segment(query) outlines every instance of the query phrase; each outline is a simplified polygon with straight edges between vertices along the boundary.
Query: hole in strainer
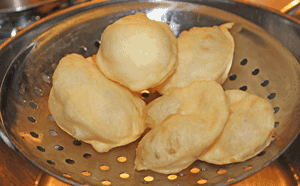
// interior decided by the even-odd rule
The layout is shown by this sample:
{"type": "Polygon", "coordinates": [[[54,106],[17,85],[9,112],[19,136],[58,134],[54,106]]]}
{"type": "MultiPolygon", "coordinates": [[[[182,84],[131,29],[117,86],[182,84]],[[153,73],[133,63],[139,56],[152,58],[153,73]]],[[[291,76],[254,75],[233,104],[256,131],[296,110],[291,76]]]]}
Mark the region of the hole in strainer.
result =
{"type": "Polygon", "coordinates": [[[266,87],[269,83],[269,81],[267,80],[265,80],[261,82],[261,86],[264,87],[266,87]]]}
{"type": "Polygon", "coordinates": [[[170,174],[167,178],[170,180],[173,180],[177,179],[178,176],[173,174],[171,176],[170,174]]]}
{"type": "Polygon", "coordinates": [[[234,80],[238,77],[237,76],[236,74],[232,74],[229,76],[229,80],[233,81],[234,80]]]}
{"type": "Polygon", "coordinates": [[[63,173],[62,175],[67,178],[72,178],[72,176],[68,173],[63,173]]]}
{"type": "Polygon", "coordinates": [[[240,62],[241,66],[242,64],[243,66],[247,64],[248,60],[246,59],[242,59],[240,62]]]}
{"type": "Polygon", "coordinates": [[[64,147],[60,145],[55,145],[55,149],[60,151],[64,150],[64,147]]]}
{"type": "Polygon", "coordinates": [[[276,139],[276,137],[274,136],[272,136],[271,141],[277,140],[276,139]]]}
{"type": "Polygon", "coordinates": [[[47,163],[51,165],[55,165],[55,162],[51,160],[47,160],[47,163]]]}
{"type": "Polygon", "coordinates": [[[252,75],[257,75],[259,73],[259,69],[255,69],[252,71],[252,75]]]}
{"type": "Polygon", "coordinates": [[[272,93],[268,95],[268,99],[270,100],[275,98],[276,94],[277,93],[272,93]]]}
{"type": "Polygon", "coordinates": [[[253,168],[254,167],[250,165],[243,168],[245,169],[242,170],[246,171],[249,170],[253,168]]]}
{"type": "Polygon", "coordinates": [[[120,174],[120,178],[126,179],[130,177],[130,175],[128,173],[124,172],[120,174]]]}
{"type": "Polygon", "coordinates": [[[101,170],[105,171],[109,170],[109,166],[104,164],[105,165],[101,165],[100,168],[101,170]]]}
{"type": "Polygon", "coordinates": [[[79,140],[74,140],[73,143],[74,145],[79,146],[83,143],[79,140]]]}
{"type": "Polygon", "coordinates": [[[276,113],[281,109],[279,107],[274,107],[274,113],[276,113]]]}
{"type": "Polygon", "coordinates": [[[94,43],[94,45],[97,49],[98,47],[99,49],[101,42],[100,40],[96,40],[94,43]]]}
{"type": "Polygon", "coordinates": [[[111,182],[107,180],[103,180],[102,182],[101,180],[101,184],[104,185],[111,185],[111,182]]]}
{"type": "Polygon", "coordinates": [[[53,130],[49,130],[49,134],[53,136],[57,136],[58,135],[57,131],[53,130]]]}
{"type": "Polygon", "coordinates": [[[202,179],[202,178],[198,180],[197,183],[198,184],[206,184],[207,183],[207,179],[202,179]]]}
{"type": "Polygon", "coordinates": [[[200,172],[200,169],[195,167],[196,168],[193,168],[189,171],[192,173],[196,173],[200,172]]]}
{"type": "Polygon", "coordinates": [[[41,146],[37,146],[37,149],[42,152],[45,152],[45,148],[41,146]]]}
{"type": "Polygon", "coordinates": [[[236,179],[234,178],[228,178],[226,182],[230,182],[236,179]]]}
{"type": "Polygon", "coordinates": [[[247,90],[247,86],[245,84],[243,87],[242,85],[239,89],[243,91],[246,91],[247,90]]]}
{"type": "Polygon", "coordinates": [[[34,93],[39,96],[42,96],[43,93],[42,90],[36,87],[35,89],[34,87],[34,93]]]}
{"type": "Polygon", "coordinates": [[[78,53],[82,55],[86,53],[87,52],[87,48],[85,46],[81,46],[79,49],[78,53]]]}
{"type": "Polygon", "coordinates": [[[48,115],[48,119],[51,121],[55,121],[52,115],[48,115]]]}
{"type": "Polygon", "coordinates": [[[217,174],[225,174],[227,171],[227,169],[225,168],[220,168],[217,172],[217,174]]]}
{"type": "Polygon", "coordinates": [[[82,173],[82,175],[87,177],[91,176],[91,173],[88,171],[82,171],[81,175],[82,173]]]}
{"type": "Polygon", "coordinates": [[[201,171],[204,172],[208,170],[206,168],[202,168],[201,171]]]}
{"type": "Polygon", "coordinates": [[[122,162],[122,163],[127,161],[127,158],[124,156],[120,156],[116,159],[120,162],[122,162]]]}
{"type": "Polygon", "coordinates": [[[141,96],[144,98],[148,98],[150,95],[150,91],[148,90],[144,90],[141,92],[141,96]]]}
{"type": "Polygon", "coordinates": [[[275,128],[277,128],[278,127],[280,123],[279,122],[275,122],[274,127],[275,128]]]}
{"type": "Polygon", "coordinates": [[[181,173],[180,172],[179,177],[182,177],[186,175],[182,173],[181,173]]]}
{"type": "Polygon", "coordinates": [[[45,83],[50,83],[51,82],[51,78],[49,76],[45,75],[43,75],[42,78],[45,83]]]}
{"type": "Polygon", "coordinates": [[[36,109],[37,108],[37,104],[34,102],[30,102],[29,105],[31,108],[36,109]]]}
{"type": "Polygon", "coordinates": [[[71,164],[75,164],[75,161],[72,159],[66,159],[66,161],[65,159],[66,163],[71,164]]]}
{"type": "Polygon", "coordinates": [[[149,175],[145,177],[144,176],[144,180],[147,182],[152,182],[154,179],[155,178],[149,175]]]}
{"type": "Polygon", "coordinates": [[[28,119],[30,122],[35,123],[36,121],[37,120],[33,117],[29,116],[28,119]]]}
{"type": "Polygon", "coordinates": [[[30,135],[35,138],[38,138],[38,134],[35,132],[30,132],[30,135]]]}
{"type": "Polygon", "coordinates": [[[261,152],[257,155],[258,157],[263,156],[266,152],[267,151],[263,151],[261,152]]]}
{"type": "Polygon", "coordinates": [[[88,153],[86,153],[82,156],[87,159],[91,159],[92,158],[92,154],[88,153]]]}

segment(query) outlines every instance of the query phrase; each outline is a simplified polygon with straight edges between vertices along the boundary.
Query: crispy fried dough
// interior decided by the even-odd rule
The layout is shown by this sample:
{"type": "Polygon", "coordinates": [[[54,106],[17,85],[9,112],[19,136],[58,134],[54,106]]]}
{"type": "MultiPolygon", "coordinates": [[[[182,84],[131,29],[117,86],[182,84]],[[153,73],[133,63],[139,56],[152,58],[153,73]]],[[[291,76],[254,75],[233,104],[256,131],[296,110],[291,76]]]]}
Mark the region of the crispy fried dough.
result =
{"type": "Polygon", "coordinates": [[[141,111],[145,104],[140,98],[134,96],[131,91],[120,85],[105,78],[95,63],[91,58],[85,58],[77,54],[71,54],[61,59],[53,76],[53,86],[50,93],[49,102],[49,108],[51,113],[59,127],[75,138],[91,144],[98,152],[106,152],[115,147],[125,145],[136,140],[142,134],[145,129],[144,121],[141,115],[141,111]]]}
{"type": "Polygon", "coordinates": [[[214,145],[198,159],[215,164],[227,164],[235,162],[242,162],[258,154],[270,144],[272,135],[272,131],[274,128],[274,111],[270,103],[265,99],[255,95],[250,94],[240,90],[226,90],[226,94],[230,103],[230,110],[231,114],[223,132],[214,145]]]}
{"type": "Polygon", "coordinates": [[[165,118],[172,114],[181,114],[185,115],[198,113],[204,116],[208,114],[208,120],[210,120],[210,114],[214,113],[215,104],[220,101],[220,105],[224,104],[224,97],[225,93],[220,85],[214,81],[207,81],[196,81],[192,83],[192,84],[185,88],[171,88],[162,96],[149,103],[143,110],[143,115],[148,128],[152,128],[157,127],[155,126],[160,125],[165,118]]]}
{"type": "Polygon", "coordinates": [[[184,88],[176,88],[169,90],[166,94],[152,102],[146,110],[152,112],[149,117],[148,121],[155,121],[155,124],[148,124],[155,127],[143,137],[138,146],[136,154],[135,167],[138,170],[143,170],[150,169],[157,172],[167,174],[172,173],[176,173],[186,168],[196,160],[216,139],[221,133],[229,116],[229,110],[226,99],[225,93],[220,85],[213,81],[196,81],[189,86],[184,88]],[[173,107],[177,108],[170,111],[167,109],[173,107]],[[157,120],[157,113],[162,113],[157,120]]]}
{"type": "Polygon", "coordinates": [[[165,94],[166,90],[172,87],[185,87],[194,81],[199,80],[212,80],[216,81],[221,84],[225,82],[232,64],[234,49],[234,41],[231,35],[228,30],[235,24],[233,23],[227,23],[220,26],[208,27],[194,27],[187,31],[183,31],[180,36],[177,40],[178,44],[178,66],[174,74],[170,77],[161,85],[157,89],[161,94],[165,94]]]}
{"type": "Polygon", "coordinates": [[[165,23],[151,20],[143,13],[138,13],[138,14],[127,16],[120,19],[105,29],[101,37],[101,44],[96,59],[98,66],[106,77],[127,87],[134,91],[140,91],[157,86],[173,73],[176,68],[178,63],[177,60],[177,41],[175,36],[168,25],[165,23]]]}

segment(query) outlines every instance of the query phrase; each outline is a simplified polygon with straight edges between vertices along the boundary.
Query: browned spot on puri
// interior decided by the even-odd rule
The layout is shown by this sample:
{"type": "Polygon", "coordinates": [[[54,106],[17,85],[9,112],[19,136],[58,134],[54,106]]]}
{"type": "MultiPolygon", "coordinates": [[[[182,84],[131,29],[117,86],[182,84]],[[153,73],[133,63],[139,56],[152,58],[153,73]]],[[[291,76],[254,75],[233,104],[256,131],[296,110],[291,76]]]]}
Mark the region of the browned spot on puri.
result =
{"type": "Polygon", "coordinates": [[[156,152],[155,153],[155,157],[158,161],[160,159],[160,155],[156,152]]]}
{"type": "Polygon", "coordinates": [[[203,51],[209,51],[209,48],[207,47],[200,46],[203,51]]]}
{"type": "Polygon", "coordinates": [[[168,127],[167,127],[163,125],[160,130],[161,130],[162,133],[166,133],[168,131],[168,127]]]}
{"type": "Polygon", "coordinates": [[[170,139],[169,141],[168,139],[168,145],[166,149],[167,153],[170,154],[175,154],[178,152],[174,149],[176,148],[178,149],[180,148],[180,144],[177,138],[176,138],[174,143],[174,141],[170,139]]]}
{"type": "Polygon", "coordinates": [[[172,148],[166,148],[167,153],[171,155],[172,154],[176,154],[176,150],[172,148]]]}
{"type": "Polygon", "coordinates": [[[176,138],[176,148],[179,149],[180,149],[180,146],[181,148],[180,142],[178,138],[176,138]]]}
{"type": "Polygon", "coordinates": [[[267,106],[265,106],[264,109],[264,111],[269,112],[270,112],[270,108],[267,106]]]}
{"type": "Polygon", "coordinates": [[[208,38],[212,38],[214,37],[210,34],[206,34],[205,38],[208,39],[208,38]]]}
{"type": "Polygon", "coordinates": [[[96,63],[96,55],[92,55],[92,60],[94,63],[95,65],[96,63]]]}

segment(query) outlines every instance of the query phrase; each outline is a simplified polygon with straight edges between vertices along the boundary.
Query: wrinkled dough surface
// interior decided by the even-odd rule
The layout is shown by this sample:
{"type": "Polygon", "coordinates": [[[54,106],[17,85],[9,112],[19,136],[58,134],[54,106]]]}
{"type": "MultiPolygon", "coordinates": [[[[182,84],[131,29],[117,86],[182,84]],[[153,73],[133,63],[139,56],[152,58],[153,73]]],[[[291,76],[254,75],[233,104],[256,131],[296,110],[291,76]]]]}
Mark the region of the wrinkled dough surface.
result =
{"type": "Polygon", "coordinates": [[[165,23],[151,20],[143,13],[138,13],[138,14],[127,16],[120,19],[105,29],[101,37],[101,44],[96,57],[97,64],[105,76],[114,81],[118,82],[134,91],[140,91],[157,86],[167,79],[166,78],[172,74],[176,68],[178,63],[177,45],[177,41],[175,36],[168,25],[165,23]]]}
{"type": "Polygon", "coordinates": [[[146,117],[151,117],[150,122],[155,121],[156,124],[146,123],[154,128],[145,135],[138,145],[136,154],[135,167],[138,170],[144,170],[149,169],[161,173],[167,174],[172,173],[176,173],[186,168],[196,160],[216,139],[221,133],[229,116],[229,110],[226,99],[225,93],[220,85],[213,81],[198,81],[193,83],[189,86],[184,88],[175,88],[169,91],[163,96],[156,99],[145,107],[152,107],[145,110],[146,111],[154,109],[154,114],[146,117]],[[177,108],[172,111],[165,110],[173,106],[177,108]],[[162,113],[157,120],[155,112],[162,113]]]}
{"type": "Polygon", "coordinates": [[[227,90],[226,94],[230,103],[230,110],[231,114],[222,134],[215,144],[205,153],[198,159],[215,164],[227,164],[235,162],[242,162],[258,154],[270,144],[272,136],[272,131],[274,128],[274,110],[270,103],[265,99],[255,95],[250,94],[240,90],[227,90]]]}
{"type": "Polygon", "coordinates": [[[90,58],[85,59],[81,55],[75,54],[71,54],[61,59],[53,75],[53,86],[50,93],[49,102],[49,109],[58,126],[75,138],[91,144],[99,152],[106,152],[115,147],[125,145],[136,140],[142,134],[145,129],[144,121],[141,115],[141,111],[145,104],[140,98],[136,97],[127,89],[116,83],[109,80],[103,76],[94,61],[90,58]]]}
{"type": "MultiPolygon", "coordinates": [[[[192,84],[185,88],[171,88],[162,96],[149,103],[143,110],[143,115],[148,128],[154,128],[162,123],[165,118],[172,114],[184,114],[182,115],[195,114],[208,115],[208,118],[203,117],[203,120],[210,120],[213,113],[216,118],[218,116],[215,110],[218,101],[224,108],[225,106],[224,100],[225,93],[220,85],[214,81],[196,81],[192,83],[192,84]]],[[[212,119],[215,120],[214,116],[212,119]]]]}
{"type": "Polygon", "coordinates": [[[234,41],[232,36],[228,30],[233,27],[234,23],[227,23],[220,26],[208,27],[194,27],[187,31],[183,31],[177,40],[178,44],[178,66],[174,74],[166,80],[163,84],[158,87],[158,91],[163,95],[166,91],[166,90],[172,87],[185,87],[194,81],[199,80],[212,80],[216,81],[221,84],[223,84],[227,78],[230,69],[232,64],[234,49],[234,41]]]}

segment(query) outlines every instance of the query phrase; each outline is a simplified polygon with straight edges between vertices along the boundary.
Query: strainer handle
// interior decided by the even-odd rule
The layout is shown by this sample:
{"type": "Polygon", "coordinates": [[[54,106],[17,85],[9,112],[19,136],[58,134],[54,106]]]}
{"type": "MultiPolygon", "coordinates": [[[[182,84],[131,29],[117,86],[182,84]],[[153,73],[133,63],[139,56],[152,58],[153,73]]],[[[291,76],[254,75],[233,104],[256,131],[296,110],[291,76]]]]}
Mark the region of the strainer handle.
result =
{"type": "Polygon", "coordinates": [[[280,10],[282,13],[290,15],[294,15],[296,12],[300,7],[300,0],[295,0],[293,1],[280,10]]]}

